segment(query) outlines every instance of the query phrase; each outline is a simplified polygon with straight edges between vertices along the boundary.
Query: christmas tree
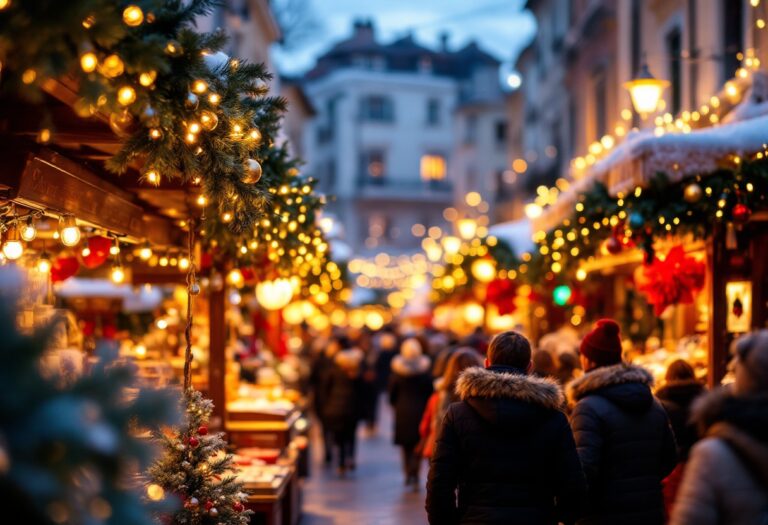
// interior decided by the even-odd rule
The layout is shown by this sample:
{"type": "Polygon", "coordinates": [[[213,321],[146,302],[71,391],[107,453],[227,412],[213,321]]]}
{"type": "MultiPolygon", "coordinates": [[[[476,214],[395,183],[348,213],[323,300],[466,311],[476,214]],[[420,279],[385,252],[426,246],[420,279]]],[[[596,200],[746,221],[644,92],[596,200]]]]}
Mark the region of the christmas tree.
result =
{"type": "Polygon", "coordinates": [[[185,392],[183,401],[186,408],[186,419],[184,427],[177,431],[158,430],[154,432],[155,438],[163,444],[165,453],[149,470],[150,483],[147,488],[150,498],[161,498],[164,493],[176,494],[181,498],[183,505],[166,523],[177,525],[248,525],[252,511],[245,510],[243,503],[247,495],[242,492],[242,483],[238,482],[232,472],[232,455],[224,453],[226,443],[220,434],[209,433],[207,423],[213,408],[212,402],[204,398],[199,392],[190,389],[185,392]]]}
{"type": "Polygon", "coordinates": [[[0,495],[0,504],[11,522],[32,525],[67,524],[152,525],[156,502],[146,502],[136,476],[154,460],[154,450],[150,441],[136,437],[135,429],[175,423],[178,413],[172,394],[162,391],[139,390],[137,395],[128,395],[136,386],[133,370],[114,361],[115,352],[101,348],[99,362],[82,376],[42,372],[41,359],[50,346],[57,324],[53,323],[29,334],[20,333],[16,324],[17,294],[8,290],[9,283],[19,283],[18,275],[7,270],[0,272],[0,332],[4,336],[0,348],[0,495]]]}

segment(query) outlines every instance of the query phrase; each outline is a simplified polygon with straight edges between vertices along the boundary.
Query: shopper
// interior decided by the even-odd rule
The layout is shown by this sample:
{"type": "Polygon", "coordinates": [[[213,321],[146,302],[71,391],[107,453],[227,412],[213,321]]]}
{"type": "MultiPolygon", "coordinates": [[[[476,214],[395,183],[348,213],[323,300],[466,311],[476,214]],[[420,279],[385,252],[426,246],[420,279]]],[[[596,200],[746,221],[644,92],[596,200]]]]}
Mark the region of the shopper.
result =
{"type": "Polygon", "coordinates": [[[663,524],[665,520],[661,482],[674,468],[677,462],[676,445],[666,412],[650,391],[653,379],[650,373],[643,368],[622,362],[622,351],[618,323],[609,319],[602,319],[583,339],[580,348],[582,365],[585,375],[569,384],[567,390],[569,401],[574,405],[571,420],[576,443],[589,488],[588,506],[584,517],[577,523],[587,525],[648,525],[663,524]]]}
{"type": "Polygon", "coordinates": [[[335,354],[332,366],[326,380],[324,398],[324,417],[325,425],[333,437],[333,443],[338,454],[338,473],[343,476],[347,470],[355,469],[355,434],[360,412],[359,400],[361,387],[360,380],[361,363],[364,357],[362,351],[356,348],[351,348],[348,340],[342,337],[338,339],[337,343],[342,349],[335,354]]]}
{"type": "Polygon", "coordinates": [[[695,371],[689,363],[682,359],[677,359],[668,366],[665,377],[665,383],[655,394],[668,414],[675,436],[678,449],[678,463],[674,470],[663,482],[663,492],[667,516],[671,513],[690,449],[697,440],[697,433],[695,424],[689,421],[693,401],[705,391],[704,385],[696,379],[695,371]]]}
{"type": "Polygon", "coordinates": [[[402,448],[404,473],[406,485],[418,488],[418,479],[420,463],[420,455],[415,451],[420,440],[419,425],[427,402],[434,389],[430,372],[431,364],[429,358],[423,354],[421,342],[414,338],[407,338],[401,345],[400,354],[392,360],[392,372],[389,389],[389,399],[395,413],[395,422],[394,443],[402,448]]]}
{"type": "Polygon", "coordinates": [[[692,447],[671,520],[671,525],[763,525],[768,523],[768,330],[762,330],[738,340],[734,347],[735,351],[734,366],[735,383],[706,394],[694,403],[693,418],[704,438],[692,447]]]}
{"type": "Polygon", "coordinates": [[[538,349],[533,351],[532,358],[533,367],[532,374],[538,377],[555,377],[557,372],[555,360],[553,356],[548,350],[538,349]]]}
{"type": "Polygon", "coordinates": [[[578,376],[580,372],[579,365],[579,358],[576,353],[566,350],[558,355],[558,364],[555,376],[560,384],[564,386],[578,376]]]}
{"type": "Polygon", "coordinates": [[[312,407],[317,420],[322,442],[325,464],[329,466],[332,460],[333,439],[325,420],[326,392],[329,375],[333,366],[333,359],[340,349],[338,342],[335,338],[325,340],[321,338],[315,340],[312,346],[315,353],[311,368],[309,381],[312,392],[312,407]]]}
{"type": "Polygon", "coordinates": [[[426,507],[430,525],[484,524],[493,525],[551,525],[573,523],[586,493],[586,487],[570,427],[562,409],[564,402],[562,391],[555,381],[529,375],[532,366],[530,344],[522,335],[511,331],[497,335],[490,344],[485,368],[470,368],[464,371],[456,386],[461,401],[449,407],[436,443],[429,474],[426,507]]]}
{"type": "Polygon", "coordinates": [[[444,376],[435,381],[435,390],[428,402],[421,420],[420,429],[420,452],[423,458],[431,458],[436,438],[448,407],[453,403],[459,401],[455,388],[460,374],[467,368],[481,366],[482,362],[480,356],[474,349],[463,347],[452,354],[447,364],[444,376]]]}

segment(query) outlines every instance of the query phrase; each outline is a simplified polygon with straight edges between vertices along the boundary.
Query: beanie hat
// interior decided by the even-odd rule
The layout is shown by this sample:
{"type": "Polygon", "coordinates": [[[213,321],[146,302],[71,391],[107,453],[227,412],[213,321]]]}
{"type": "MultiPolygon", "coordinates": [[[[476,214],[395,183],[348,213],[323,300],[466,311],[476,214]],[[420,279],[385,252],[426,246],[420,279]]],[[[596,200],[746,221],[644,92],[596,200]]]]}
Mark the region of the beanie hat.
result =
{"type": "Polygon", "coordinates": [[[617,364],[621,362],[622,350],[621,340],[619,336],[620,329],[618,324],[614,320],[608,319],[600,319],[595,325],[592,331],[587,334],[583,339],[580,346],[580,353],[599,366],[607,366],[617,364]]]}

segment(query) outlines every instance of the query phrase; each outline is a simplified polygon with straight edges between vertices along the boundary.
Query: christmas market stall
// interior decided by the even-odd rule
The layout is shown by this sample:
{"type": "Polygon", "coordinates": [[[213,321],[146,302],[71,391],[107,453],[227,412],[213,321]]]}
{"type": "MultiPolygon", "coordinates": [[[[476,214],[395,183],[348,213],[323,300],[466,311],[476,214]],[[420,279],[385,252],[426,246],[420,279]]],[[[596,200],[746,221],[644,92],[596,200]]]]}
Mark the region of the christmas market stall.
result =
{"type": "Polygon", "coordinates": [[[677,120],[658,117],[653,131],[633,131],[615,148],[612,136],[594,146],[589,156],[574,159],[571,172],[574,182],[562,185],[559,195],[535,215],[533,239],[538,243],[527,277],[553,298],[549,316],[541,315],[540,323],[552,319],[551,310],[576,327],[586,320],[585,313],[619,318],[633,344],[628,353],[660,376],[673,358],[683,357],[691,361],[710,384],[719,384],[726,372],[729,343],[738,335],[765,326],[768,300],[764,268],[766,263],[768,167],[766,158],[768,95],[765,73],[745,70],[722,91],[695,112],[683,112],[677,120]]]}

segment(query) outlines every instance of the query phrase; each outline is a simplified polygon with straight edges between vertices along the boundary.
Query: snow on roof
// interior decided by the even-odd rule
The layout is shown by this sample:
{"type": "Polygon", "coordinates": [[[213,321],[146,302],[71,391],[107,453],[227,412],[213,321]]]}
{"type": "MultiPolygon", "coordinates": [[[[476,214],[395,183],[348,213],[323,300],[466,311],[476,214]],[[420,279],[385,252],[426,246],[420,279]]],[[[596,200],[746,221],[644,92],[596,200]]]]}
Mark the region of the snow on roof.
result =
{"type": "Polygon", "coordinates": [[[532,231],[530,219],[521,219],[519,220],[500,223],[490,226],[489,230],[489,234],[509,244],[517,256],[525,252],[529,252],[534,248],[534,244],[532,240],[532,231]]]}

